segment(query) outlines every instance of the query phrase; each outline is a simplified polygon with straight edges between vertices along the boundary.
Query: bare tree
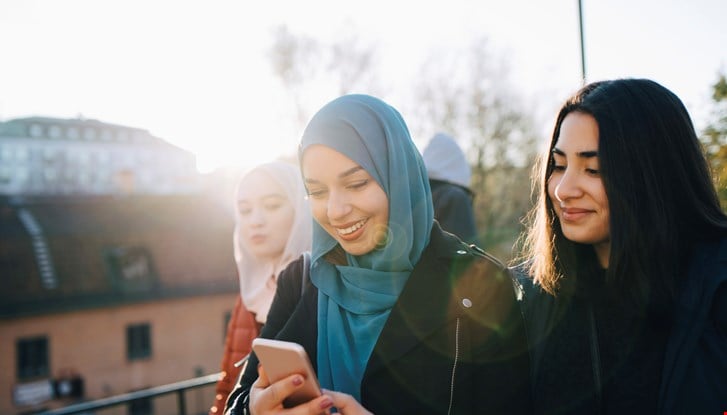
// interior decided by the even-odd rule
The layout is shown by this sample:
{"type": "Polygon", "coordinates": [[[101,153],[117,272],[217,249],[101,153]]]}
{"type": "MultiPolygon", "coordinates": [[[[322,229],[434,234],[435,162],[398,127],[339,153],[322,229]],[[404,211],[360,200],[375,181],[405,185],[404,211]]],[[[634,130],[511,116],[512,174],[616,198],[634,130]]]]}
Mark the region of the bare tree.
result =
{"type": "MultiPolygon", "coordinates": [[[[413,91],[408,91],[414,102],[407,121],[416,136],[431,135],[438,131],[446,131],[455,137],[466,151],[473,169],[472,187],[475,193],[475,208],[481,244],[487,249],[505,258],[512,254],[512,247],[521,229],[521,220],[531,205],[529,176],[535,152],[533,122],[508,83],[507,68],[490,53],[486,38],[479,38],[465,52],[450,50],[432,55],[421,67],[413,91]]],[[[306,105],[304,94],[316,92],[311,88],[321,88],[322,83],[329,87],[333,86],[338,96],[359,89],[374,94],[377,89],[376,47],[362,43],[353,27],[348,26],[335,42],[329,44],[301,35],[294,35],[285,27],[278,28],[271,50],[271,57],[275,72],[294,99],[300,123],[305,124],[311,108],[306,105]]]]}
{"type": "Polygon", "coordinates": [[[375,72],[371,69],[375,66],[376,60],[376,51],[373,45],[364,43],[352,30],[350,25],[347,25],[345,30],[340,36],[330,47],[331,54],[328,68],[329,72],[337,75],[339,90],[339,95],[341,95],[353,92],[357,89],[362,89],[370,91],[378,89],[375,72]]]}
{"type": "Polygon", "coordinates": [[[504,257],[513,255],[512,248],[521,230],[521,222],[531,205],[530,184],[530,173],[535,154],[535,136],[532,117],[523,110],[523,106],[508,84],[507,67],[489,51],[487,39],[481,38],[473,42],[471,48],[463,52],[440,53],[428,59],[424,66],[415,90],[419,135],[430,135],[437,131],[445,131],[457,138],[467,153],[472,166],[472,188],[475,193],[475,212],[482,246],[504,257]]]}
{"type": "Polygon", "coordinates": [[[313,95],[319,95],[329,91],[331,95],[338,96],[360,89],[371,91],[375,90],[376,80],[375,71],[371,70],[376,64],[376,50],[373,46],[366,44],[355,35],[355,27],[351,24],[346,24],[334,42],[327,43],[306,35],[298,35],[291,33],[287,26],[280,26],[275,29],[273,36],[273,42],[269,52],[274,74],[280,79],[284,87],[291,96],[296,109],[298,122],[301,126],[305,125],[312,111],[317,110],[317,105],[313,106],[308,98],[313,95]]]}
{"type": "Polygon", "coordinates": [[[303,100],[304,88],[308,81],[316,77],[320,69],[319,61],[322,54],[323,45],[317,40],[309,36],[292,34],[285,25],[276,27],[273,34],[273,43],[269,51],[269,55],[273,71],[291,96],[296,110],[297,120],[300,125],[304,125],[309,118],[303,100]]]}

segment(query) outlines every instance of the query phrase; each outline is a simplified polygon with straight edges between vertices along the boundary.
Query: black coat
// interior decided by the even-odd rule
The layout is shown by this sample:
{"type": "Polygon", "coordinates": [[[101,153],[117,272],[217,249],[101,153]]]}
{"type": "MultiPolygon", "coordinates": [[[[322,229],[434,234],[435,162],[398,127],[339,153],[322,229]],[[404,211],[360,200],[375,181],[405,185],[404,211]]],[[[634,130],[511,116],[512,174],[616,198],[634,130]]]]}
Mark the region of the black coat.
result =
{"type": "Polygon", "coordinates": [[[473,202],[474,195],[468,188],[442,180],[430,179],[430,184],[434,209],[434,216],[444,230],[454,234],[467,243],[477,243],[479,237],[475,218],[473,202]]]}
{"type": "Polygon", "coordinates": [[[698,246],[691,260],[688,278],[684,282],[678,302],[678,312],[674,327],[668,340],[659,395],[659,413],[667,415],[686,413],[716,413],[727,411],[727,236],[718,241],[705,243],[698,246]]]}
{"type": "MultiPolygon", "coordinates": [[[[647,378],[656,376],[657,388],[653,402],[634,402],[634,406],[645,405],[656,408],[655,413],[664,414],[696,414],[721,413],[727,409],[727,237],[720,240],[701,243],[695,249],[689,263],[688,276],[682,280],[676,304],[674,324],[662,341],[663,358],[654,373],[638,373],[629,375],[647,378]]],[[[558,299],[543,291],[526,276],[520,266],[513,270],[525,293],[521,298],[525,312],[527,331],[531,345],[533,380],[537,380],[540,371],[547,370],[548,364],[542,357],[547,343],[558,341],[563,352],[571,358],[571,364],[576,364],[574,356],[578,347],[573,338],[567,339],[554,339],[548,334],[558,319],[558,299]]],[[[583,363],[594,380],[599,376],[593,362],[600,362],[592,350],[587,355],[590,361],[583,363]]],[[[560,385],[560,397],[554,397],[551,392],[544,398],[559,400],[574,398],[576,392],[560,385]]],[[[535,414],[548,413],[547,409],[539,406],[544,393],[534,389],[535,414]]],[[[606,402],[599,407],[586,413],[594,413],[622,403],[606,402]]],[[[557,412],[560,413],[585,413],[579,410],[557,412]]]]}
{"type": "MultiPolygon", "coordinates": [[[[435,224],[432,231],[430,242],[411,274],[381,333],[366,367],[361,386],[361,404],[374,414],[525,414],[531,412],[528,385],[529,364],[523,323],[510,274],[502,264],[475,247],[467,245],[435,224]]],[[[277,292],[261,336],[301,343],[316,366],[317,315],[318,290],[307,280],[304,295],[300,299],[302,267],[302,260],[297,260],[279,275],[277,292]]],[[[238,386],[228,399],[228,411],[233,414],[244,413],[250,386],[257,377],[257,359],[253,354],[238,386]]]]}

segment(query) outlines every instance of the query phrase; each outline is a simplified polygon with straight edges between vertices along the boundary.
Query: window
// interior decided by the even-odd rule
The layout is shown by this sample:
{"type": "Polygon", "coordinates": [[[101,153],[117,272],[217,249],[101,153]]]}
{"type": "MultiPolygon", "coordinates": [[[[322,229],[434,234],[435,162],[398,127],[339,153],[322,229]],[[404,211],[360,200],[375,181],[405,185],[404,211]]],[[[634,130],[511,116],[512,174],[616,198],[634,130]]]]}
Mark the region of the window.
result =
{"type": "Polygon", "coordinates": [[[95,140],[96,136],[96,130],[90,127],[86,127],[83,131],[83,135],[84,139],[89,140],[95,140]]]}
{"type": "Polygon", "coordinates": [[[56,138],[56,139],[61,137],[61,128],[57,125],[52,125],[49,129],[49,136],[52,138],[56,138]]]}
{"type": "Polygon", "coordinates": [[[57,179],[58,175],[56,169],[51,167],[48,167],[43,170],[43,175],[45,179],[46,182],[53,182],[57,179]]]}
{"type": "Polygon", "coordinates": [[[15,153],[15,155],[16,161],[20,162],[24,162],[28,160],[29,156],[29,152],[28,148],[24,147],[17,147],[15,153]]]}
{"type": "Polygon", "coordinates": [[[31,137],[40,137],[43,133],[43,129],[41,125],[37,124],[32,124],[29,129],[29,133],[31,137]]]}
{"type": "Polygon", "coordinates": [[[42,149],[43,159],[45,162],[49,162],[53,161],[57,153],[55,149],[51,147],[46,147],[42,149]]]}
{"type": "Polygon", "coordinates": [[[82,166],[84,166],[88,164],[90,159],[90,154],[84,151],[79,151],[77,154],[78,163],[82,166]]]}
{"type": "Polygon", "coordinates": [[[147,322],[142,324],[135,324],[127,326],[127,356],[128,360],[133,360],[144,359],[150,357],[152,353],[151,348],[151,343],[150,326],[147,322]]]}
{"type": "Polygon", "coordinates": [[[67,131],[66,129],[66,134],[67,138],[72,139],[78,139],[79,137],[79,132],[77,128],[75,127],[68,127],[67,131]]]}
{"type": "Polygon", "coordinates": [[[152,402],[151,398],[144,398],[131,401],[128,405],[128,415],[150,415],[154,413],[153,408],[152,402]]]}
{"type": "Polygon", "coordinates": [[[1,165],[0,166],[0,185],[3,185],[8,184],[12,182],[12,177],[11,170],[1,165]]]}
{"type": "Polygon", "coordinates": [[[154,267],[153,258],[151,254],[145,247],[133,246],[118,246],[105,249],[105,259],[114,289],[126,293],[134,293],[143,294],[148,293],[157,287],[157,279],[154,267]]]}
{"type": "Polygon", "coordinates": [[[44,336],[39,336],[35,337],[18,339],[16,343],[17,359],[17,378],[22,381],[42,377],[49,375],[48,337],[44,336]]]}

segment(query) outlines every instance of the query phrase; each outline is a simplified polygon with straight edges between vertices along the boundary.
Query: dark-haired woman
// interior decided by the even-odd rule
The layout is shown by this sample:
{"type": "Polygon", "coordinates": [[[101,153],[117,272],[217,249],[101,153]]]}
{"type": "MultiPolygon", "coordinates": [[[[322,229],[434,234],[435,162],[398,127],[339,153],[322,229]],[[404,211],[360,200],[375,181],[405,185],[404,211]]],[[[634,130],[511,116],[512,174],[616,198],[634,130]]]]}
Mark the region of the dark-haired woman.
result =
{"type": "Polygon", "coordinates": [[[533,359],[532,390],[537,414],[723,413],[727,408],[727,217],[721,209],[705,158],[687,110],[676,95],[655,81],[643,79],[619,79],[589,84],[570,97],[560,109],[549,146],[542,156],[538,180],[539,200],[534,210],[523,257],[527,260],[516,267],[526,288],[524,302],[533,359]]]}

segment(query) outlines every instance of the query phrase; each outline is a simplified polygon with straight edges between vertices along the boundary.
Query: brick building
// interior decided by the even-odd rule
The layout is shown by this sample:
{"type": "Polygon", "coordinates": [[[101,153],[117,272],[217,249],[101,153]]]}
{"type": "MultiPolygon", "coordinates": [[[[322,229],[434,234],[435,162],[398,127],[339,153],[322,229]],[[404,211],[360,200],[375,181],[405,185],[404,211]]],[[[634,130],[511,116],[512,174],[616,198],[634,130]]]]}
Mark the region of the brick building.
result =
{"type": "MultiPolygon", "coordinates": [[[[169,196],[146,195],[129,197],[95,196],[79,198],[0,198],[0,273],[4,287],[0,292],[0,366],[8,369],[0,372],[0,413],[9,414],[62,406],[78,399],[96,399],[218,372],[226,323],[239,290],[231,246],[233,220],[227,210],[205,198],[187,195],[169,196]],[[64,380],[82,381],[83,393],[60,400],[51,390],[54,381],[64,380]]],[[[189,403],[193,411],[212,403],[212,391],[207,391],[199,404],[189,403]]]]}
{"type": "MultiPolygon", "coordinates": [[[[72,120],[32,117],[0,123],[0,351],[0,410],[1,414],[23,414],[61,407],[78,401],[93,400],[218,372],[227,322],[239,290],[232,251],[232,204],[201,186],[192,155],[149,134],[144,130],[81,119],[72,120]]],[[[176,405],[174,395],[147,402],[104,410],[104,414],[175,413],[176,405]]],[[[187,413],[205,412],[213,400],[213,388],[205,387],[187,393],[187,413]]],[[[208,177],[207,184],[229,187],[208,177]]]]}

